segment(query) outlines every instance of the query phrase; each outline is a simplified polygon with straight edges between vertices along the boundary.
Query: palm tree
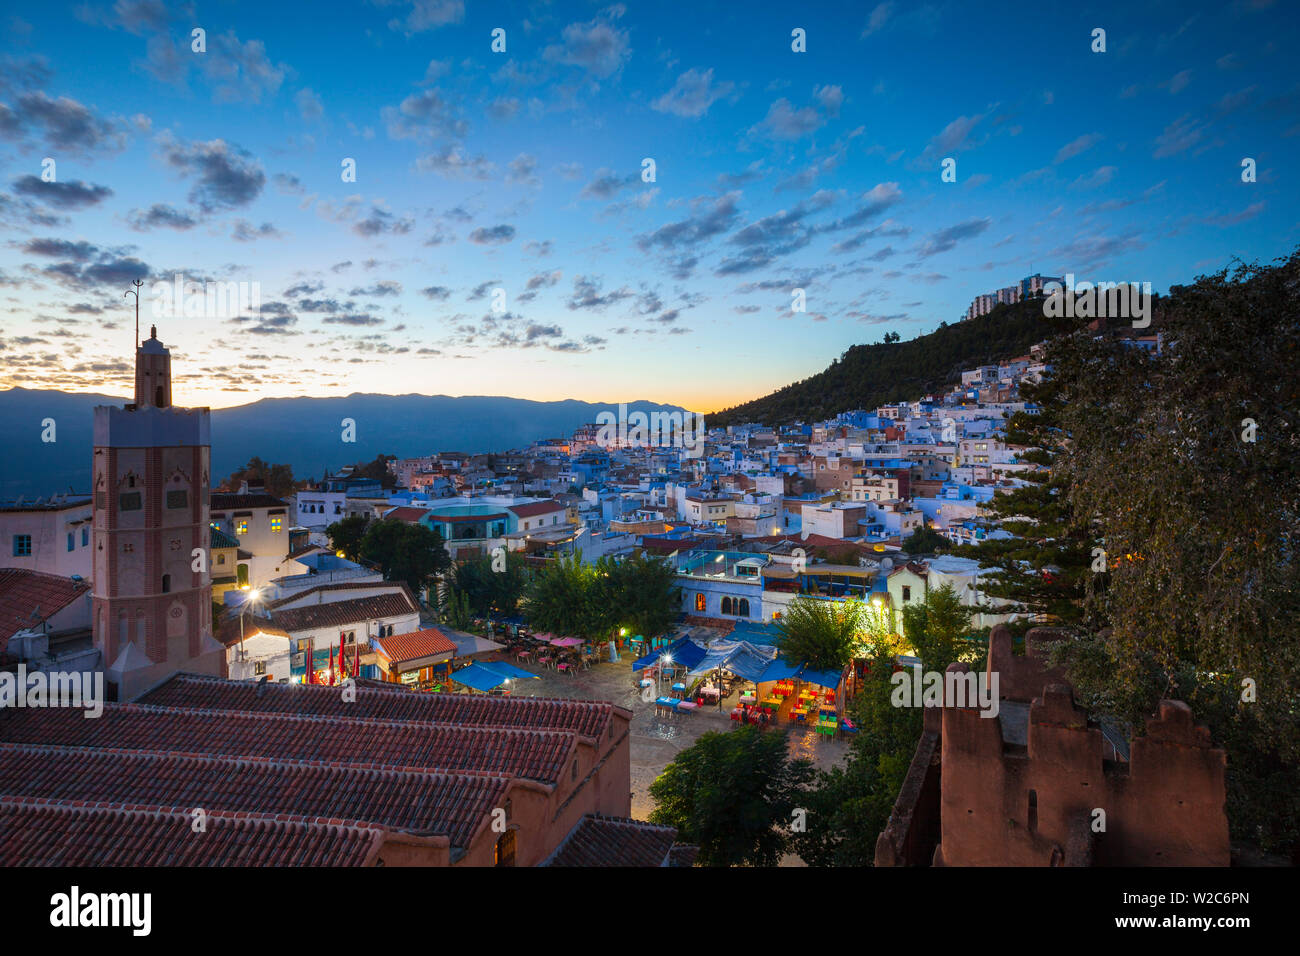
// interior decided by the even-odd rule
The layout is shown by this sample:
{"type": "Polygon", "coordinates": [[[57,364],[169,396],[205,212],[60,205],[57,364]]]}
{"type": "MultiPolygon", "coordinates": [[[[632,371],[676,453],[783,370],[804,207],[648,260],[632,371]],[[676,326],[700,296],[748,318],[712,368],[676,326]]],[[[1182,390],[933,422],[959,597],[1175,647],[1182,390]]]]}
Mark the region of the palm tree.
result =
{"type": "Polygon", "coordinates": [[[840,670],[851,661],[860,642],[859,632],[865,618],[863,606],[857,601],[829,601],[800,596],[790,603],[776,627],[781,636],[781,655],[791,662],[805,662],[815,670],[840,670]]]}

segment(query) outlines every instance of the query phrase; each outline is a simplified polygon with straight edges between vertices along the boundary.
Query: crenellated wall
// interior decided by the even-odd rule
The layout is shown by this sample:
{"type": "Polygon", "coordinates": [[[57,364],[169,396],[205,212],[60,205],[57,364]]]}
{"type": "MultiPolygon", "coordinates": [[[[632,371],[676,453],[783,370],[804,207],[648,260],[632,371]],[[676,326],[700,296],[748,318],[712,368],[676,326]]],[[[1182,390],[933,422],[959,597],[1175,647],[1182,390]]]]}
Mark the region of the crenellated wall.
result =
{"type": "MultiPolygon", "coordinates": [[[[944,706],[937,732],[930,713],[910,771],[891,819],[877,843],[877,865],[923,865],[928,850],[935,865],[964,866],[1024,865],[1225,866],[1229,864],[1228,822],[1224,811],[1226,758],[1223,750],[1212,747],[1207,728],[1195,726],[1190,708],[1183,701],[1161,701],[1143,736],[1133,739],[1129,762],[1107,760],[1109,749],[1100,729],[1074,701],[1073,690],[1058,671],[1046,667],[1046,645],[1063,638],[1061,632],[1035,628],[1027,636],[1025,657],[1012,655],[1010,631],[1000,626],[991,635],[988,672],[999,677],[1000,716],[983,718],[975,707],[944,706]],[[938,845],[926,844],[919,821],[937,786],[940,822],[938,845]],[[937,744],[942,777],[930,770],[937,744]]],[[[968,672],[966,664],[953,664],[948,671],[968,672]]]]}

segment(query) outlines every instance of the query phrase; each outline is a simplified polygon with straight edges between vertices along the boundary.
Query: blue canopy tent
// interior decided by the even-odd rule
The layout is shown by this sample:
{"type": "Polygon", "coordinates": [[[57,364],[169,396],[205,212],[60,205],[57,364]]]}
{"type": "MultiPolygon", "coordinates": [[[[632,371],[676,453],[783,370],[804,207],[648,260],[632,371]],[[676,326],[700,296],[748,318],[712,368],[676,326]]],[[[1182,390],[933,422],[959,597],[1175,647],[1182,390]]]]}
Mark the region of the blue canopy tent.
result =
{"type": "Polygon", "coordinates": [[[480,665],[485,668],[498,673],[509,679],[532,679],[539,680],[540,678],[536,675],[505,662],[487,662],[480,665]]]}
{"type": "Polygon", "coordinates": [[[484,663],[476,662],[451,674],[451,679],[474,689],[486,692],[491,691],[510,680],[521,679],[541,679],[534,675],[504,662],[484,663]]]}
{"type": "Polygon", "coordinates": [[[452,673],[451,679],[479,691],[489,692],[510,679],[480,663],[473,663],[468,666],[452,673]]]}
{"type": "Polygon", "coordinates": [[[791,663],[779,656],[770,662],[757,682],[766,682],[790,679],[798,675],[801,669],[801,665],[791,663]]]}
{"type": "Polygon", "coordinates": [[[779,630],[769,622],[758,622],[742,619],[734,622],[734,626],[730,636],[732,639],[746,642],[750,644],[771,647],[778,646],[782,638],[779,630]]]}
{"type": "Polygon", "coordinates": [[[655,650],[634,661],[632,667],[634,672],[659,663],[664,656],[668,655],[673,664],[685,666],[688,670],[693,669],[696,664],[706,656],[707,651],[684,636],[666,648],[655,650]]]}
{"type": "Polygon", "coordinates": [[[804,667],[799,671],[798,678],[803,681],[834,690],[838,688],[843,675],[843,671],[821,671],[812,669],[808,667],[804,667]]]}

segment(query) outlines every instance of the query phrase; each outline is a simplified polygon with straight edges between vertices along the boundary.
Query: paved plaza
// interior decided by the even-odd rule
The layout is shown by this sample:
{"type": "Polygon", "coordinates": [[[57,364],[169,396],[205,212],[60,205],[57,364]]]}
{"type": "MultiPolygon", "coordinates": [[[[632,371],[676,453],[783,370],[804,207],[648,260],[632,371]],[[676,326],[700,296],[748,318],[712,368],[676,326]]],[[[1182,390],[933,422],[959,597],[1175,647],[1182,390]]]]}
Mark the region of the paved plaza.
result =
{"type": "MultiPolygon", "coordinates": [[[[621,662],[593,664],[589,670],[561,673],[530,663],[519,663],[509,656],[498,657],[537,675],[539,680],[512,682],[511,693],[517,695],[606,700],[631,711],[631,756],[632,816],[638,819],[646,819],[654,806],[649,794],[649,786],[679,752],[708,731],[727,731],[737,726],[728,716],[735,705],[735,696],[723,701],[722,708],[707,705],[693,712],[661,717],[655,715],[654,696],[644,699],[631,670],[632,657],[624,651],[621,662]]],[[[848,750],[847,741],[819,739],[814,731],[780,727],[772,731],[786,734],[791,755],[811,759],[820,770],[843,762],[848,750]]]]}

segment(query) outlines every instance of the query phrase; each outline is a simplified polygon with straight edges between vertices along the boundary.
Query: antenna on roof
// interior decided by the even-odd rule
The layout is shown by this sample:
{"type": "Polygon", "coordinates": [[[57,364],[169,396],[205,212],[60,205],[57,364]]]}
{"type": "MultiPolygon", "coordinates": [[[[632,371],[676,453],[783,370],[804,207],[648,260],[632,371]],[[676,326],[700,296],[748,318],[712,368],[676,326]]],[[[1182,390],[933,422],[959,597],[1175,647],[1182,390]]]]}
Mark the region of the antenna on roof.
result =
{"type": "Polygon", "coordinates": [[[132,282],[134,288],[124,292],[124,296],[130,294],[135,296],[135,348],[139,349],[139,290],[143,284],[142,280],[137,279],[132,282]]]}

